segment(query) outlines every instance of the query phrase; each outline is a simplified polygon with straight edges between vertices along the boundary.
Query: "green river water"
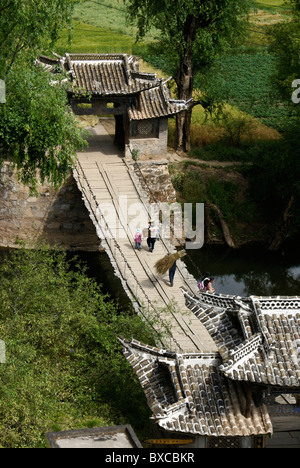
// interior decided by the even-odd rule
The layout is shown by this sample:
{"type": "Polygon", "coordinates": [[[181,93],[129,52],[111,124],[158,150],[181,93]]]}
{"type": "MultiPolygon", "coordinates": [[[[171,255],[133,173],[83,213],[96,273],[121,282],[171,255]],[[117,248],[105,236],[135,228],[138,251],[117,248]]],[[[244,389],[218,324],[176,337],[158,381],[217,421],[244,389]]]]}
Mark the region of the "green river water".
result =
{"type": "MultiPolygon", "coordinates": [[[[188,270],[198,280],[205,271],[209,271],[215,278],[214,285],[216,293],[244,296],[256,295],[265,296],[289,296],[300,295],[300,253],[294,249],[279,253],[271,253],[259,248],[250,248],[235,250],[222,246],[210,247],[206,246],[199,250],[190,250],[185,260],[188,270]]],[[[116,300],[123,306],[129,304],[129,300],[122,287],[120,280],[115,276],[108,257],[105,253],[94,253],[81,252],[73,254],[69,252],[69,257],[78,256],[88,267],[87,273],[103,286],[102,290],[116,300]]],[[[0,261],[5,261],[5,250],[0,250],[0,261]]]]}
{"type": "MultiPolygon", "coordinates": [[[[198,280],[203,272],[208,271],[215,277],[214,286],[216,293],[244,296],[256,295],[265,296],[286,296],[300,295],[300,253],[294,253],[293,249],[282,253],[272,253],[259,248],[250,248],[235,250],[222,246],[206,247],[199,250],[193,250],[189,251],[185,261],[189,271],[198,280]]],[[[103,290],[108,292],[123,303],[126,299],[119,280],[115,277],[107,255],[102,253],[79,253],[80,258],[87,263],[90,275],[96,278],[98,282],[103,283],[103,290]]]]}

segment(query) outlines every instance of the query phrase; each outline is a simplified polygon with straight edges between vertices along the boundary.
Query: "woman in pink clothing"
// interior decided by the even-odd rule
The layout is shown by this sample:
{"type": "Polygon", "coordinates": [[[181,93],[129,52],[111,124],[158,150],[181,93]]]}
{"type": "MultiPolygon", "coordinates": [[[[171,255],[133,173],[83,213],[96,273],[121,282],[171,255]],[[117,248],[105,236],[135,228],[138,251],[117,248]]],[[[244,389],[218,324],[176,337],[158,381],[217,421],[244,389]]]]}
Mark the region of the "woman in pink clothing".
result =
{"type": "Polygon", "coordinates": [[[135,249],[140,250],[141,250],[142,238],[141,228],[140,230],[139,227],[136,231],[135,237],[134,241],[135,239],[135,249]]]}

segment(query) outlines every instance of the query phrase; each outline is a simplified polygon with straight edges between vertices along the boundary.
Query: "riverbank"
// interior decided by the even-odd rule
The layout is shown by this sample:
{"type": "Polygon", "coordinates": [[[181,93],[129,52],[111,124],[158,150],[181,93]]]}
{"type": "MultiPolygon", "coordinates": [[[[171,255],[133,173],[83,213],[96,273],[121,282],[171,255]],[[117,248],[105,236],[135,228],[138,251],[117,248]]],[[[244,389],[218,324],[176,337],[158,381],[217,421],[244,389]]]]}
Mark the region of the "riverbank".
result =
{"type": "MultiPolygon", "coordinates": [[[[259,168],[251,163],[210,161],[200,161],[196,159],[187,158],[170,163],[169,168],[173,185],[176,191],[176,199],[181,203],[205,203],[205,245],[227,245],[234,248],[256,245],[268,250],[272,244],[275,235],[279,227],[284,207],[271,198],[262,195],[262,187],[257,184],[258,180],[263,178],[263,174],[259,173],[259,168]]],[[[287,232],[282,238],[274,250],[281,250],[289,237],[287,232]]]]}

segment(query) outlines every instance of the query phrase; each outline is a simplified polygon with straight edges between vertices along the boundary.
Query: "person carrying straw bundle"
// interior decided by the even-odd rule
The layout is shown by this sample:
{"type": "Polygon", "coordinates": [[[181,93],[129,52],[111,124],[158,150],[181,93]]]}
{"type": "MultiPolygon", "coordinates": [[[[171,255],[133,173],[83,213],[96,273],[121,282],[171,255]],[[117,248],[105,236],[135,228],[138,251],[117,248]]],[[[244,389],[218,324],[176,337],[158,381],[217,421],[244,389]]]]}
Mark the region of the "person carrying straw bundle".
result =
{"type": "Polygon", "coordinates": [[[176,270],[177,266],[176,264],[177,260],[178,260],[182,258],[186,255],[186,252],[187,251],[183,250],[172,254],[169,253],[168,255],[161,259],[156,262],[154,266],[156,270],[159,275],[163,275],[167,273],[169,270],[169,273],[170,283],[172,287],[174,283],[174,277],[176,270]]]}

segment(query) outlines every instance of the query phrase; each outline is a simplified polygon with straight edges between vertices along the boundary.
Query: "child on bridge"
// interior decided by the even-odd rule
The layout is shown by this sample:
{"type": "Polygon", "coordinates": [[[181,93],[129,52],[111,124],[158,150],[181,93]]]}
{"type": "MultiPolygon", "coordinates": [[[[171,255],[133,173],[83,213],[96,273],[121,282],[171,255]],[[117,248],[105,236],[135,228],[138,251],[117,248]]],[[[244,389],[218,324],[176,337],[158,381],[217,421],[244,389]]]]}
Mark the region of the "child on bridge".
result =
{"type": "Polygon", "coordinates": [[[135,240],[135,249],[140,251],[141,250],[142,240],[142,234],[141,229],[137,228],[134,240],[135,240]]]}

